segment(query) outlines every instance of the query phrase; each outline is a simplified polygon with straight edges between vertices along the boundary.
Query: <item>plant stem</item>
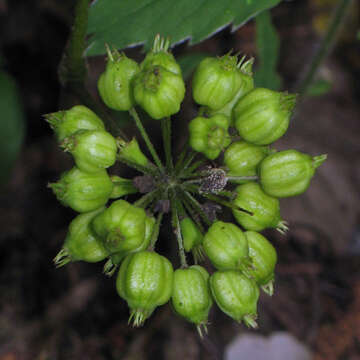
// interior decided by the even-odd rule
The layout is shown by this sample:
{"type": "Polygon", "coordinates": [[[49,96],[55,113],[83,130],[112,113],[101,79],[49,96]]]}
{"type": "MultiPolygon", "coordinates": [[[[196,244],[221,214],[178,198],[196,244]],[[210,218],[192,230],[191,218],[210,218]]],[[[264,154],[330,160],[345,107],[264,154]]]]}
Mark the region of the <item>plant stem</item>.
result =
{"type": "Polygon", "coordinates": [[[134,169],[145,174],[147,174],[154,175],[156,172],[156,168],[152,169],[148,167],[143,166],[129,161],[120,155],[117,155],[117,160],[134,169]]]}
{"type": "Polygon", "coordinates": [[[223,190],[219,192],[218,191],[217,195],[229,198],[230,200],[234,200],[236,198],[237,194],[234,192],[226,190],[223,190]]]}
{"type": "Polygon", "coordinates": [[[255,175],[253,176],[226,176],[226,179],[231,182],[251,180],[258,180],[259,178],[259,177],[255,175]]]}
{"type": "Polygon", "coordinates": [[[120,136],[127,141],[127,137],[121,129],[117,126],[115,122],[110,116],[103,106],[97,103],[85,88],[85,80],[87,71],[84,54],[86,47],[86,36],[87,32],[89,0],[77,0],[74,10],[74,22],[68,43],[64,51],[59,67],[59,80],[63,88],[62,94],[73,93],[84,105],[92,109],[100,118],[104,120],[115,136],[120,136]]]}
{"type": "Polygon", "coordinates": [[[177,239],[179,251],[179,255],[182,268],[186,268],[188,266],[187,264],[185,252],[183,242],[180,225],[178,215],[177,205],[177,201],[175,191],[174,189],[170,189],[171,193],[170,199],[171,203],[172,223],[173,230],[175,233],[177,239]]]}
{"type": "Polygon", "coordinates": [[[135,206],[145,208],[149,205],[150,205],[153,200],[155,199],[159,192],[158,188],[144,195],[139,199],[135,202],[132,204],[135,206]]]}
{"type": "Polygon", "coordinates": [[[205,232],[204,228],[202,224],[198,215],[191,206],[186,198],[185,198],[183,199],[182,200],[187,212],[195,222],[197,225],[201,233],[204,234],[205,232]]]}
{"type": "Polygon", "coordinates": [[[175,165],[175,173],[178,173],[179,168],[181,167],[182,163],[184,160],[186,154],[189,148],[189,143],[188,139],[187,139],[183,147],[183,149],[178,157],[177,161],[175,165]]]}
{"type": "Polygon", "coordinates": [[[74,22],[69,40],[60,64],[59,73],[60,81],[63,87],[73,84],[78,84],[83,85],[87,72],[85,64],[84,54],[86,47],[86,36],[88,21],[88,11],[90,0],[77,0],[74,11],[74,22]]]}
{"type": "Polygon", "coordinates": [[[196,169],[205,164],[208,162],[208,159],[202,159],[193,163],[187,170],[183,176],[184,178],[198,176],[202,176],[201,172],[199,173],[193,173],[196,169]]]}
{"type": "MultiPolygon", "coordinates": [[[[232,209],[235,210],[244,212],[250,215],[253,215],[253,213],[234,204],[233,203],[223,199],[216,195],[204,193],[200,195],[211,201],[218,203],[218,204],[232,209]]],[[[197,186],[191,185],[187,185],[186,189],[197,194],[198,190],[197,186]]]]}
{"type": "Polygon", "coordinates": [[[194,210],[198,212],[206,225],[211,226],[212,222],[206,214],[202,208],[199,202],[187,191],[183,189],[181,189],[181,192],[183,196],[190,204],[194,209],[194,210]]]}
{"type": "Polygon", "coordinates": [[[341,0],[338,5],[336,9],[333,17],[326,34],[312,60],[309,67],[298,88],[297,92],[302,96],[306,93],[306,91],[311,84],[318,68],[323,61],[329,53],[331,49],[335,39],[336,35],[345,16],[348,9],[352,2],[351,0],[341,0]]]}
{"type": "Polygon", "coordinates": [[[171,121],[170,117],[161,120],[162,133],[163,139],[164,148],[166,160],[166,167],[168,171],[172,171],[174,167],[173,162],[171,150],[171,121]]]}
{"type": "Polygon", "coordinates": [[[179,177],[182,177],[193,160],[198,153],[193,150],[191,150],[187,157],[181,165],[180,167],[179,165],[178,171],[177,173],[179,177]]]}
{"type": "Polygon", "coordinates": [[[156,223],[155,223],[151,237],[149,248],[148,247],[149,251],[153,251],[154,249],[159,236],[160,226],[162,221],[163,215],[163,214],[164,213],[160,212],[157,217],[156,223]]]}
{"type": "Polygon", "coordinates": [[[133,108],[129,110],[130,115],[132,116],[135,121],[136,125],[138,128],[155,162],[155,163],[162,173],[164,173],[164,167],[152,143],[145,129],[142,124],[141,120],[136,111],[135,108],[133,108]]]}

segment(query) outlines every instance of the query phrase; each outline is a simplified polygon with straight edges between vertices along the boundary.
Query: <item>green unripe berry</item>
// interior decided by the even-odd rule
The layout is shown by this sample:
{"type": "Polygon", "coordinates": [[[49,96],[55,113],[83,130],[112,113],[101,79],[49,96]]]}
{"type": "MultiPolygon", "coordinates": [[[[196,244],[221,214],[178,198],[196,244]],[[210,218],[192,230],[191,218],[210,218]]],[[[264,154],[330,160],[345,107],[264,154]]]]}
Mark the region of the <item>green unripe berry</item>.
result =
{"type": "Polygon", "coordinates": [[[185,92],[185,85],[181,76],[173,73],[158,65],[154,66],[150,66],[143,70],[135,76],[133,83],[134,89],[134,95],[136,103],[142,107],[153,119],[160,119],[171,116],[180,110],[180,105],[184,98],[185,92]]]}
{"type": "Polygon", "coordinates": [[[117,147],[114,137],[108,132],[100,130],[80,130],[70,136],[64,139],[61,146],[63,147],[65,151],[69,151],[73,155],[76,166],[81,170],[86,172],[93,173],[111,166],[115,163],[116,159],[117,147]]]}
{"type": "Polygon", "coordinates": [[[107,257],[108,253],[103,246],[100,240],[94,234],[90,226],[91,221],[98,213],[102,211],[102,207],[94,211],[79,215],[70,223],[67,235],[63,246],[61,250],[54,259],[55,265],[58,267],[62,266],[72,261],[84,261],[92,263],[101,261],[107,257]]]}
{"type": "Polygon", "coordinates": [[[210,284],[211,292],[216,303],[222,311],[236,321],[242,321],[249,327],[257,328],[257,324],[255,320],[257,316],[257,303],[259,296],[259,289],[255,282],[239,272],[240,271],[229,270],[227,271],[216,271],[210,278],[210,284]]]}
{"type": "Polygon", "coordinates": [[[248,244],[246,237],[239,227],[233,224],[220,221],[216,221],[211,226],[206,234],[205,233],[203,244],[204,250],[211,262],[218,270],[242,270],[246,271],[249,266],[250,262],[248,244]]]}
{"type": "Polygon", "coordinates": [[[79,130],[106,130],[102,121],[93,111],[86,107],[82,105],[77,105],[68,110],[62,111],[57,112],[45,115],[46,120],[47,120],[54,131],[58,141],[61,142],[67,137],[70,136],[79,130]]]}
{"type": "Polygon", "coordinates": [[[155,224],[155,218],[146,216],[145,220],[144,241],[137,247],[130,250],[121,251],[114,253],[109,256],[109,259],[104,266],[104,271],[103,269],[104,274],[108,276],[112,276],[123,259],[130,253],[142,251],[147,249],[150,244],[151,239],[155,224]]]}
{"type": "Polygon", "coordinates": [[[177,75],[182,76],[182,74],[181,69],[179,65],[176,61],[173,55],[167,51],[160,51],[158,52],[150,51],[146,56],[140,66],[141,70],[147,69],[148,67],[155,66],[160,66],[168,71],[169,71],[177,75]]]}
{"type": "Polygon", "coordinates": [[[189,123],[189,142],[191,147],[196,151],[203,153],[208,159],[213,160],[219,156],[221,151],[229,145],[231,141],[229,134],[228,135],[229,119],[224,115],[218,114],[208,118],[198,116],[189,123]]]}
{"type": "Polygon", "coordinates": [[[130,252],[137,251],[143,246],[144,242],[148,240],[145,236],[145,225],[147,216],[144,209],[136,207],[124,200],[116,200],[109,207],[97,216],[95,218],[92,223],[94,231],[102,240],[107,251],[112,254],[119,253],[126,254],[130,252]]]}
{"type": "Polygon", "coordinates": [[[123,178],[116,175],[111,175],[110,178],[114,185],[113,190],[110,196],[111,199],[115,199],[131,194],[138,192],[138,191],[133,185],[133,184],[132,180],[123,178]]]}
{"type": "Polygon", "coordinates": [[[192,82],[193,94],[193,98],[198,104],[207,106],[213,110],[218,110],[222,108],[233,99],[239,90],[242,84],[242,78],[241,73],[238,69],[238,60],[236,56],[224,55],[224,56],[216,58],[211,57],[203,59],[196,69],[192,82]]]}
{"type": "MultiPolygon", "coordinates": [[[[269,154],[270,150],[265,146],[259,146],[242,141],[237,141],[239,142],[232,143],[226,150],[224,154],[224,164],[228,169],[227,176],[253,176],[257,175],[257,167],[260,162],[269,154]]],[[[249,180],[239,180],[234,182],[240,183],[244,183],[249,180]]]]}
{"type": "Polygon", "coordinates": [[[82,171],[76,167],[73,167],[70,171],[64,172],[58,182],[49,184],[57,198],[64,206],[68,206],[80,213],[92,211],[97,209],[105,205],[109,198],[113,188],[113,184],[106,171],[107,170],[101,170],[95,173],[87,173],[82,171]]]}
{"type": "Polygon", "coordinates": [[[171,300],[174,309],[178,314],[194,324],[196,324],[200,335],[202,334],[202,325],[206,329],[207,320],[209,311],[212,305],[212,300],[208,283],[209,275],[205,269],[199,266],[192,266],[185,269],[177,269],[174,273],[174,280],[171,300]]]}
{"type": "Polygon", "coordinates": [[[241,185],[236,188],[237,196],[233,203],[237,206],[251,213],[250,214],[239,210],[233,210],[233,214],[239,224],[247,230],[260,231],[269,228],[276,228],[279,232],[284,232],[288,229],[283,221],[281,221],[279,200],[266,194],[257,183],[253,182],[241,185]]]}
{"type": "Polygon", "coordinates": [[[253,267],[249,271],[249,273],[259,286],[261,286],[263,290],[271,296],[272,296],[273,292],[274,272],[277,259],[277,254],[275,249],[271,243],[263,236],[260,233],[252,231],[246,231],[245,235],[248,241],[249,249],[249,253],[252,260],[253,267]]]}
{"type": "Polygon", "coordinates": [[[252,58],[246,61],[244,56],[239,62],[237,66],[238,66],[238,71],[241,78],[241,84],[239,89],[235,95],[225,106],[220,109],[216,110],[210,110],[210,114],[213,115],[217,113],[220,113],[230,118],[230,125],[234,126],[234,118],[233,109],[237,102],[245,95],[249,92],[254,89],[254,80],[252,74],[252,66],[255,59],[252,58]]]}
{"type": "Polygon", "coordinates": [[[172,292],[173,284],[173,268],[169,260],[162,256],[154,252],[142,251],[128,255],[122,263],[117,277],[116,286],[118,294],[127,302],[130,309],[130,315],[129,322],[132,321],[134,326],[141,326],[148,317],[152,314],[156,307],[164,304],[169,301],[172,292]]]}
{"type": "Polygon", "coordinates": [[[240,99],[234,108],[235,125],[240,135],[246,141],[258,145],[267,145],[279,139],[287,130],[292,110],[295,104],[295,95],[291,95],[262,88],[256,88],[240,99]]]}
{"type": "Polygon", "coordinates": [[[316,168],[322,164],[326,160],[326,155],[312,157],[306,154],[293,150],[286,150],[269,155],[260,163],[259,170],[260,182],[263,189],[269,195],[280,198],[293,196],[301,194],[309,187],[311,178],[314,176],[316,168]]]}
{"type": "Polygon", "coordinates": [[[134,60],[130,59],[124,54],[119,54],[116,50],[111,53],[110,49],[107,47],[108,59],[105,72],[99,77],[98,84],[98,90],[101,97],[105,104],[110,108],[115,110],[124,111],[131,109],[134,105],[134,101],[131,82],[135,75],[140,71],[139,66],[134,60]]]}

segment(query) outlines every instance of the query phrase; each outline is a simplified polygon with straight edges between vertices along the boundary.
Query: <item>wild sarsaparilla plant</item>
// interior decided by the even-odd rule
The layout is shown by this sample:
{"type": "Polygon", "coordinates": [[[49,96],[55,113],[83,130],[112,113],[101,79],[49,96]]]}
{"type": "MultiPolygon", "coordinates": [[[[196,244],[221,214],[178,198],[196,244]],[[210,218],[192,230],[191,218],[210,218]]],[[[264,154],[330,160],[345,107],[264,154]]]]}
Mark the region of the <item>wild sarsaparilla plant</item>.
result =
{"type": "Polygon", "coordinates": [[[106,130],[103,121],[92,111],[83,105],[46,115],[62,149],[73,155],[75,166],[60,176],[60,181],[48,184],[60,202],[80,213],[70,224],[68,234],[62,248],[54,260],[58,267],[74,261],[96,262],[106,260],[103,271],[110,276],[117,270],[116,290],[130,307],[130,320],[134,326],[141,326],[157,307],[170,301],[175,312],[196,325],[200,334],[206,329],[209,311],[214,301],[222,311],[235,320],[256,328],[257,306],[260,288],[269,295],[273,294],[277,255],[274,247],[259,231],[272,227],[284,234],[288,227],[280,215],[279,198],[302,194],[308,187],[317,167],[326,159],[326,155],[311,156],[295,150],[277,151],[269,146],[286,132],[295,103],[295,95],[254,87],[252,72],[253,59],[248,60],[229,53],[220,57],[208,57],[199,64],[194,74],[191,91],[195,102],[200,105],[198,115],[188,123],[188,138],[181,153],[175,158],[172,151],[174,138],[171,137],[171,116],[179,112],[185,95],[185,86],[180,67],[169,50],[169,42],[157,36],[152,49],[140,65],[120,52],[107,48],[108,57],[105,71],[98,80],[98,90],[103,101],[109,108],[119,111],[129,111],[151,155],[151,160],[142,151],[135,136],[130,142],[120,137],[114,137],[106,130]],[[174,271],[173,266],[169,260],[155,251],[161,225],[166,218],[171,218],[180,260],[180,267],[174,271]],[[135,108],[140,106],[155,122],[160,121],[163,136],[164,156],[159,156],[135,108]],[[123,178],[107,171],[117,161],[141,173],[133,179],[123,178]],[[234,222],[225,222],[218,219],[222,207],[229,208],[234,216],[234,222]],[[215,268],[211,275],[204,266],[199,265],[207,257],[215,268]],[[125,200],[127,195],[139,193],[138,199],[132,203],[125,200]]]}

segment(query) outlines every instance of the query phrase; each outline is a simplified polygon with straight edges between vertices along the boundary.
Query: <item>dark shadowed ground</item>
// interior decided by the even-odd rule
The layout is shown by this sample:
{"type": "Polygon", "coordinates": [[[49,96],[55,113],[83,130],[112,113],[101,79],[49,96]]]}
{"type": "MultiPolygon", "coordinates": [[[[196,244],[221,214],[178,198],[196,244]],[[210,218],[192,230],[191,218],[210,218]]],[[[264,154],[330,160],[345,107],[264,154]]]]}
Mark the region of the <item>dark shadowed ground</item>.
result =
{"type": "MultiPolygon", "coordinates": [[[[142,329],[133,329],[127,325],[128,311],[125,303],[117,295],[113,280],[102,275],[102,264],[73,263],[61,269],[55,269],[51,260],[61,248],[68,224],[74,215],[72,211],[61,206],[46,186],[48,182],[57,179],[60,173],[71,166],[71,160],[58,147],[48,126],[40,115],[59,109],[60,88],[57,79],[57,68],[68,34],[71,17],[71,1],[40,0],[36,1],[17,0],[13,1],[0,0],[0,50],[5,60],[5,67],[15,78],[19,85],[26,113],[27,125],[26,141],[10,180],[0,194],[0,360],[59,359],[103,360],[118,359],[221,359],[225,347],[235,335],[248,330],[233,322],[214,307],[210,316],[209,336],[200,342],[194,328],[173,314],[169,306],[160,307],[142,329]]],[[[288,331],[310,347],[315,359],[360,359],[360,86],[360,40],[354,39],[360,17],[360,7],[354,6],[332,54],[321,67],[319,73],[333,84],[331,91],[325,95],[305,99],[297,108],[288,134],[276,144],[277,149],[294,148],[312,154],[328,153],[328,160],[319,170],[306,195],[281,201],[283,218],[290,222],[290,230],[285,237],[270,230],[267,234],[278,250],[279,258],[275,295],[271,298],[262,295],[259,307],[259,333],[268,334],[279,330],[288,331]]],[[[272,13],[281,38],[280,71],[286,89],[295,89],[318,43],[334,1],[295,0],[283,3],[272,13]]],[[[233,33],[226,29],[193,49],[183,45],[175,50],[176,56],[193,51],[207,51],[219,55],[231,48],[256,56],[254,22],[233,33]]],[[[92,92],[98,75],[104,67],[103,57],[89,60],[89,85],[92,92]]],[[[175,123],[177,133],[183,134],[186,122],[194,113],[194,104],[188,98],[185,102],[187,107],[175,123]]],[[[163,229],[160,250],[164,254],[173,257],[169,244],[171,236],[170,229],[163,229]]],[[[140,57],[140,49],[132,49],[130,55],[140,57]]]]}

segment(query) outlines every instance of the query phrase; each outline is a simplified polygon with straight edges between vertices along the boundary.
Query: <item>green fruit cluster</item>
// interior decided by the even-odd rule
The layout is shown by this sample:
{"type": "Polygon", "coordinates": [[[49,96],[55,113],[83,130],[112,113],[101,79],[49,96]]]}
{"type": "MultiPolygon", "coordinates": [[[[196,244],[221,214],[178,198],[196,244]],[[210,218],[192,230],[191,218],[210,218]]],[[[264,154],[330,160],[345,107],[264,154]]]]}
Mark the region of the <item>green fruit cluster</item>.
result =
{"type": "Polygon", "coordinates": [[[295,150],[276,151],[268,146],[286,133],[296,96],[261,88],[254,88],[252,73],[253,59],[248,60],[227,54],[221,57],[207,57],[196,68],[192,83],[193,100],[200,105],[198,115],[189,122],[188,148],[186,145],[175,163],[172,156],[171,129],[170,116],[178,112],[185,95],[185,86],[180,67],[169,50],[169,41],[156,36],[152,49],[140,64],[115,50],[107,49],[108,57],[106,67],[98,82],[99,94],[105,105],[116,111],[130,111],[152,158],[145,156],[135,136],[129,142],[122,137],[114,138],[105,128],[103,121],[87,107],[79,105],[46,116],[62,149],[72,155],[75,164],[72,169],[62,174],[59,181],[49,185],[60,202],[79,213],[71,222],[62,248],[54,260],[58,267],[73,261],[99,262],[105,260],[104,273],[110,276],[117,270],[116,289],[121,298],[127,302],[130,310],[130,320],[134,326],[141,326],[158,307],[170,301],[175,312],[196,326],[200,336],[207,330],[209,312],[214,302],[229,317],[250,327],[256,327],[257,305],[261,289],[269,295],[273,294],[277,253],[271,242],[258,232],[271,227],[284,234],[288,227],[281,217],[279,198],[301,195],[308,187],[316,169],[326,158],[325,154],[313,157],[295,150]],[[163,220],[168,214],[171,218],[171,223],[177,241],[180,264],[175,270],[170,260],[154,251],[163,220]],[[140,106],[152,119],[160,120],[164,144],[165,163],[158,155],[135,109],[140,106]],[[116,160],[140,172],[140,176],[130,180],[108,172],[116,160]],[[235,222],[226,222],[216,219],[217,206],[226,207],[232,210],[235,222]],[[127,196],[138,193],[143,195],[132,203],[127,196]],[[191,253],[194,261],[192,266],[187,261],[191,253]],[[208,263],[202,267],[198,264],[207,259],[208,263]],[[200,199],[206,199],[211,204],[203,204],[200,199]]]}

